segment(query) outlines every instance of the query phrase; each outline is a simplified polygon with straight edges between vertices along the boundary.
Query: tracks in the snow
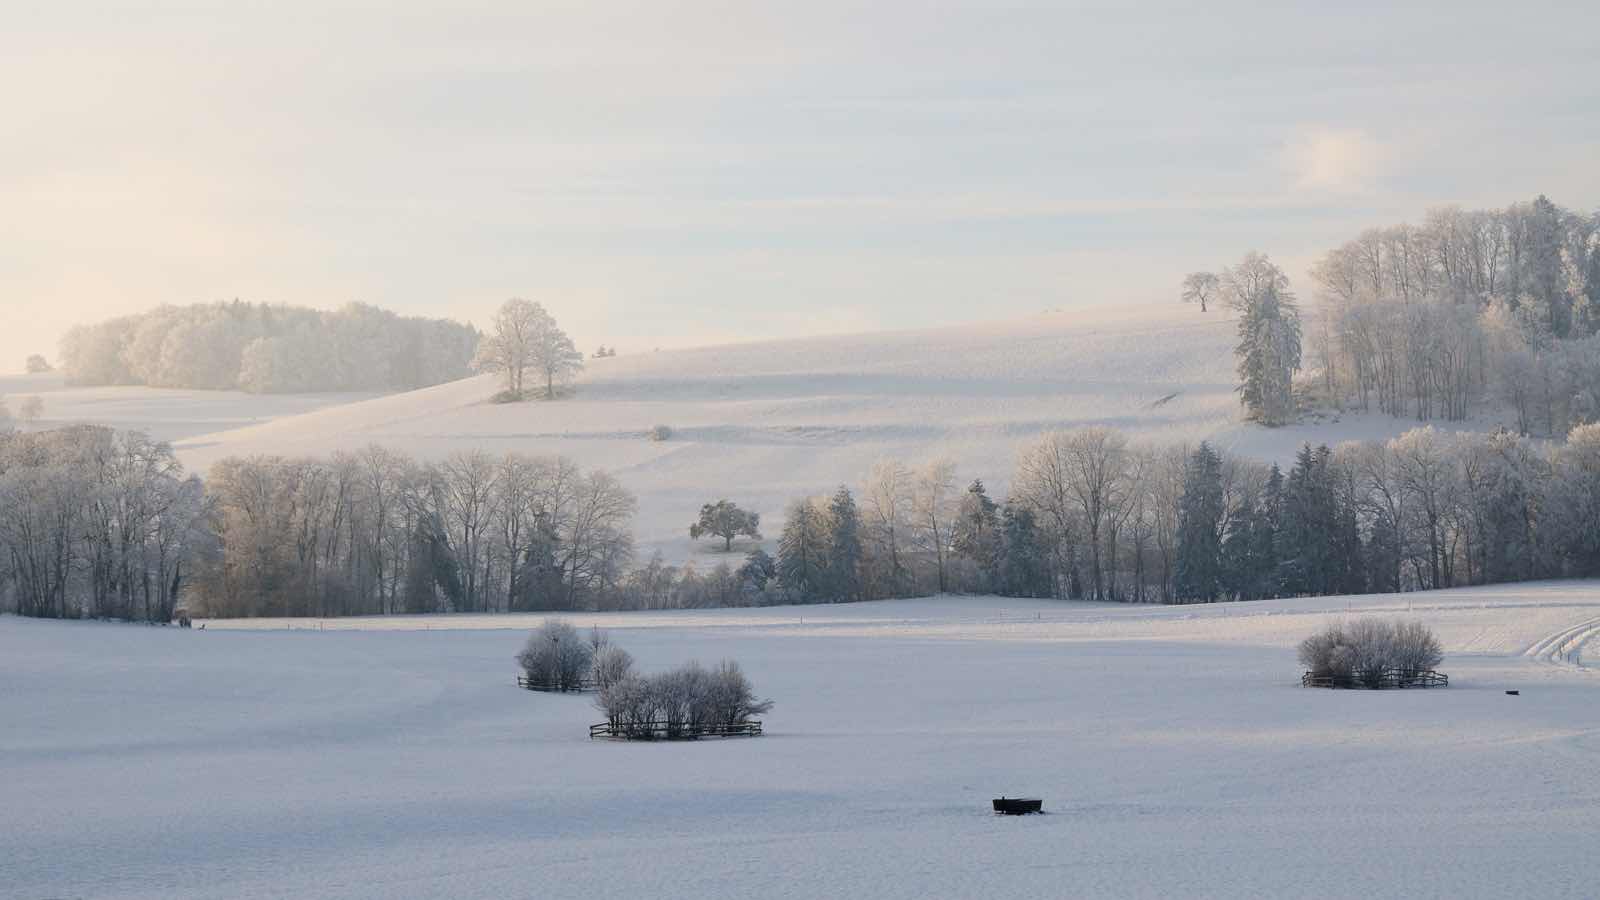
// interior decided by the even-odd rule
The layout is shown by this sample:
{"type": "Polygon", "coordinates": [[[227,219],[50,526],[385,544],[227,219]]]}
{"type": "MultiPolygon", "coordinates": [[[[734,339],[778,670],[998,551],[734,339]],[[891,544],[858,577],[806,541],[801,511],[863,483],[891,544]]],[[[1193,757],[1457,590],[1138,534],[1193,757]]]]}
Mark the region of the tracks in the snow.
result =
{"type": "Polygon", "coordinates": [[[1585,644],[1600,635],[1600,616],[1569,627],[1539,640],[1525,649],[1522,655],[1550,663],[1579,662],[1580,657],[1576,657],[1577,652],[1585,644]]]}

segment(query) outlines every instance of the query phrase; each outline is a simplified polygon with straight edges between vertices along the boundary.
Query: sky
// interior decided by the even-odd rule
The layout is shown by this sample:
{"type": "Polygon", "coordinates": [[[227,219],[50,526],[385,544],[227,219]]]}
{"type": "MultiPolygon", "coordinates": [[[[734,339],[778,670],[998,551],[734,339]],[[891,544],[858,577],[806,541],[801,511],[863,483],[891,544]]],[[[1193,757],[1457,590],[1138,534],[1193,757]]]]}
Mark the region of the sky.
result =
{"type": "Polygon", "coordinates": [[[604,343],[630,353],[683,344],[990,320],[1079,305],[1174,302],[1184,273],[1226,265],[1253,248],[1271,254],[1309,295],[1302,273],[1316,256],[1365,227],[1418,219],[1433,205],[1500,206],[1542,194],[1580,211],[1600,208],[1600,8],[1591,3],[1343,3],[667,2],[202,2],[92,3],[7,3],[0,57],[0,371],[19,369],[26,353],[53,354],[67,326],[171,303],[237,299],[330,307],[353,301],[486,324],[495,306],[512,295],[542,301],[587,350],[604,343]]]}

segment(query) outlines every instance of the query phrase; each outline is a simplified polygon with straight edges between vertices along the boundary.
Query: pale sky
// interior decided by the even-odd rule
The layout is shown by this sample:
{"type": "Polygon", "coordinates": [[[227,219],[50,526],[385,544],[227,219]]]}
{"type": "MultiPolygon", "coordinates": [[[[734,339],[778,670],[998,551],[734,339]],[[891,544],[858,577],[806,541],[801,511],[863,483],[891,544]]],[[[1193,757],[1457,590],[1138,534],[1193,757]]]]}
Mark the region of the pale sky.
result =
{"type": "Polygon", "coordinates": [[[66,325],[166,304],[237,298],[333,308],[350,300],[479,323],[507,296],[542,300],[587,351],[602,342],[630,352],[688,343],[993,319],[1077,304],[1174,301],[1181,275],[1263,249],[1297,276],[1314,256],[1366,226],[1418,219],[1430,205],[1500,206],[1541,193],[1583,211],[1600,207],[1600,3],[1359,3],[1147,4],[832,2],[366,2],[89,3],[0,1],[0,371],[16,370],[30,351],[51,356],[66,325]]]}

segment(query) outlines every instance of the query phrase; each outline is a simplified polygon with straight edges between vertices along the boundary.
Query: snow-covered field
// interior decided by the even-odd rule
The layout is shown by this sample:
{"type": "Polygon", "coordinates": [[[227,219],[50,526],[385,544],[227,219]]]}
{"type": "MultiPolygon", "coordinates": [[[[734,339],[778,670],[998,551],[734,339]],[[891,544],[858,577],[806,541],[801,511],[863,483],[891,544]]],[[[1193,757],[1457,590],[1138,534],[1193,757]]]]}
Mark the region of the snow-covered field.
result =
{"type": "Polygon", "coordinates": [[[8,897],[892,897],[1077,896],[1290,897],[1592,897],[1600,895],[1600,676],[1559,659],[1585,644],[1600,657],[1600,583],[1566,582],[1407,595],[1156,609],[962,596],[841,606],[573,617],[602,624],[649,669],[736,656],[775,706],[764,738],[659,745],[589,743],[585,726],[599,718],[585,697],[531,694],[514,688],[512,657],[536,617],[438,617],[371,620],[209,622],[205,631],[0,618],[0,895],[8,897]],[[1449,690],[1375,693],[1301,690],[1292,645],[1331,617],[1407,611],[1434,626],[1446,645],[1449,690]],[[991,816],[987,800],[1002,793],[1042,795],[1050,815],[1012,819],[991,816]]]}
{"type": "Polygon", "coordinates": [[[1100,423],[1159,440],[1210,440],[1253,456],[1286,460],[1302,442],[1393,436],[1414,423],[1378,417],[1344,417],[1343,422],[1270,430],[1239,424],[1232,351],[1236,323],[1224,313],[1174,305],[1070,310],[986,325],[730,345],[590,360],[573,396],[558,403],[488,404],[498,382],[487,376],[180,440],[177,448],[186,464],[201,472],[223,456],[256,453],[316,453],[380,442],[432,459],[462,448],[567,455],[587,467],[612,470],[641,500],[635,531],[644,555],[659,548],[672,562],[713,551],[711,541],[692,546],[685,533],[702,503],[726,497],[762,514],[769,539],[777,535],[788,500],[860,481],[875,460],[889,455],[913,465],[943,456],[954,459],[962,481],[981,476],[996,496],[1003,496],[1018,448],[1047,430],[1100,423]],[[649,442],[645,431],[661,423],[675,430],[670,441],[649,442]]]}
{"type": "Polygon", "coordinates": [[[39,397],[44,407],[41,417],[25,427],[44,429],[79,423],[97,424],[120,429],[141,429],[162,440],[173,441],[236,428],[373,398],[371,393],[345,393],[290,395],[255,395],[234,391],[179,390],[126,386],[94,387],[67,387],[59,374],[0,376],[0,394],[15,417],[28,397],[39,397]]]}

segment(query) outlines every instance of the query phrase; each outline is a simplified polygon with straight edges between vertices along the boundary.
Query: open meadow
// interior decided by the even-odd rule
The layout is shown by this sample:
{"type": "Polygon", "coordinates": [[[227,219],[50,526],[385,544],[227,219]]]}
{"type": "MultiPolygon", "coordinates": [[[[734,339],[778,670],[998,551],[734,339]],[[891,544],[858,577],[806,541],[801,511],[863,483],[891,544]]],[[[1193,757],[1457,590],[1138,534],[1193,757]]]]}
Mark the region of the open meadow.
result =
{"type": "Polygon", "coordinates": [[[1421,896],[1594,897],[1600,885],[1593,849],[1600,830],[1600,677],[1570,660],[1600,631],[1600,583],[1562,582],[1412,594],[1158,608],[956,596],[831,606],[569,616],[574,625],[601,625],[650,672],[688,660],[740,659],[760,695],[776,701],[762,737],[660,744],[590,742],[586,726],[601,719],[589,696],[536,694],[515,688],[513,658],[539,615],[212,621],[202,630],[0,618],[0,808],[30,811],[0,832],[0,879],[5,897],[590,897],[1421,896]],[[1444,642],[1448,690],[1369,692],[1300,689],[1293,645],[1321,624],[1368,613],[1418,617],[1444,642]],[[994,817],[988,800],[1001,794],[1042,796],[1047,816],[994,817]]]}

